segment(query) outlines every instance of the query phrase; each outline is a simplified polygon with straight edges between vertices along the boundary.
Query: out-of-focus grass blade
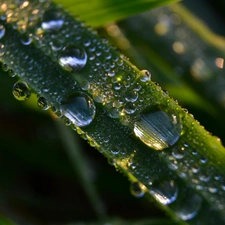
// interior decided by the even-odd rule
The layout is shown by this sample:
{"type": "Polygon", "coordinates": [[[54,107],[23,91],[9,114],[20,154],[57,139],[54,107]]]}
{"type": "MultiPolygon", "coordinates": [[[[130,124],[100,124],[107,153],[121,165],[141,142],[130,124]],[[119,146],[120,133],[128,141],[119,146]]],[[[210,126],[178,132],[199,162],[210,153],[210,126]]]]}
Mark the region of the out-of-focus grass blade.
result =
{"type": "Polygon", "coordinates": [[[12,221],[5,217],[1,215],[0,216],[0,225],[16,225],[16,224],[12,222],[12,221]]]}
{"type": "Polygon", "coordinates": [[[131,0],[133,1],[127,0],[91,0],[93,1],[87,0],[66,0],[62,2],[61,0],[54,0],[54,2],[61,4],[71,12],[78,16],[83,20],[89,25],[97,27],[109,22],[116,21],[123,19],[135,14],[152,9],[153,8],[180,1],[181,0],[159,0],[161,1],[155,0],[131,0]]]}
{"type": "Polygon", "coordinates": [[[58,131],[60,135],[59,135],[67,153],[70,160],[73,166],[88,197],[99,219],[103,219],[105,216],[105,210],[98,194],[92,181],[90,175],[86,172],[89,170],[87,160],[83,153],[82,152],[82,148],[79,143],[79,140],[77,140],[76,136],[71,129],[67,128],[61,121],[56,121],[59,123],[56,123],[58,131]]]}

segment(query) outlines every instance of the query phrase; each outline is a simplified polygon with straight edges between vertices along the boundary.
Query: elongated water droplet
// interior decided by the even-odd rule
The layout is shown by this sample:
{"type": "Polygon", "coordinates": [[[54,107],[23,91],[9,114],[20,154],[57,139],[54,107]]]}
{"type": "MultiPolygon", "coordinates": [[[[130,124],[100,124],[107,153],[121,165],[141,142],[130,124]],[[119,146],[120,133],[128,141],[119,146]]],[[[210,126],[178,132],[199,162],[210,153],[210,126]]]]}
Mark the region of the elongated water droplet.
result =
{"type": "Polygon", "coordinates": [[[202,203],[202,199],[199,195],[195,194],[187,195],[186,196],[185,200],[183,200],[181,204],[180,202],[177,206],[177,210],[175,210],[176,213],[178,217],[185,221],[188,220],[189,220],[195,217],[201,208],[202,203]]]}
{"type": "Polygon", "coordinates": [[[84,93],[80,92],[77,92],[70,96],[62,102],[61,109],[62,114],[63,114],[75,125],[80,127],[89,125],[93,120],[95,116],[96,110],[96,109],[95,105],[93,101],[89,96],[84,93]]]}
{"type": "Polygon", "coordinates": [[[156,150],[161,150],[170,146],[172,146],[177,142],[179,138],[181,133],[182,127],[178,120],[176,116],[172,114],[168,114],[163,111],[159,110],[157,111],[146,111],[140,114],[136,121],[134,125],[134,132],[137,137],[144,143],[150,147],[156,150]]]}
{"type": "Polygon", "coordinates": [[[72,72],[79,71],[86,65],[87,61],[87,56],[85,51],[81,48],[72,46],[64,47],[60,54],[58,60],[60,65],[66,70],[72,72]]]}
{"type": "Polygon", "coordinates": [[[44,110],[48,110],[50,107],[47,102],[47,100],[43,97],[39,97],[37,103],[37,104],[40,108],[40,109],[44,110]]]}
{"type": "Polygon", "coordinates": [[[152,187],[150,187],[150,193],[160,202],[164,205],[166,205],[170,204],[176,200],[178,195],[178,190],[173,180],[169,181],[165,181],[161,182],[153,183],[152,187]]]}
{"type": "Polygon", "coordinates": [[[2,25],[0,25],[0,39],[4,37],[5,33],[5,27],[2,25]]]}
{"type": "Polygon", "coordinates": [[[42,19],[42,23],[41,25],[44,30],[48,32],[53,32],[57,31],[63,26],[64,22],[60,13],[55,11],[56,10],[51,9],[49,10],[47,10],[44,14],[42,19]]]}
{"type": "Polygon", "coordinates": [[[28,86],[25,82],[16,82],[18,83],[14,84],[12,92],[15,98],[20,101],[24,101],[28,99],[30,97],[31,93],[31,92],[28,86]]]}
{"type": "Polygon", "coordinates": [[[143,197],[145,193],[143,187],[142,187],[143,185],[138,182],[133,182],[130,184],[130,188],[131,194],[138,198],[139,198],[143,197]]]}

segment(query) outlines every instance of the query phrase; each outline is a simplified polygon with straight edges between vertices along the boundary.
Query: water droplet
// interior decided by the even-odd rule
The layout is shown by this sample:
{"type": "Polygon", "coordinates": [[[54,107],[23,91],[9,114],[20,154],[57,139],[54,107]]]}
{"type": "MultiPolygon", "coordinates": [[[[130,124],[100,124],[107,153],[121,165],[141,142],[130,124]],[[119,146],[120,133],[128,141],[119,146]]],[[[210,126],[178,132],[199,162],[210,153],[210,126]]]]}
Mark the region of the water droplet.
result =
{"type": "Polygon", "coordinates": [[[183,146],[182,148],[174,148],[172,152],[173,157],[177,159],[182,159],[184,157],[185,153],[183,146]]]}
{"type": "Polygon", "coordinates": [[[129,102],[127,102],[124,107],[124,111],[128,114],[132,114],[136,111],[136,107],[133,103],[129,102]]]}
{"type": "Polygon", "coordinates": [[[93,101],[89,96],[84,93],[80,92],[77,92],[72,95],[68,96],[62,103],[61,107],[61,111],[67,118],[71,120],[72,123],[79,127],[86,126],[90,124],[93,120],[95,116],[96,110],[96,109],[95,105],[93,101]]]}
{"type": "Polygon", "coordinates": [[[5,52],[4,51],[5,46],[1,43],[0,44],[0,57],[4,55],[5,52]]]}
{"type": "Polygon", "coordinates": [[[43,97],[39,97],[37,103],[38,106],[43,110],[48,110],[50,107],[47,102],[47,100],[43,97]]]}
{"type": "Polygon", "coordinates": [[[146,111],[140,114],[139,115],[134,125],[134,132],[137,137],[144,143],[150,147],[156,150],[161,150],[170,146],[172,146],[177,142],[179,138],[181,133],[182,127],[176,116],[173,114],[168,114],[163,111],[159,110],[157,111],[146,111]]]}
{"type": "Polygon", "coordinates": [[[7,70],[8,72],[8,68],[9,69],[7,64],[3,63],[5,64],[2,64],[2,70],[6,72],[7,70]]]}
{"type": "Polygon", "coordinates": [[[65,118],[64,121],[65,125],[67,126],[71,126],[71,121],[69,119],[65,118]]]}
{"type": "Polygon", "coordinates": [[[181,203],[177,205],[177,210],[175,210],[178,217],[185,221],[188,220],[189,220],[195,217],[201,208],[202,203],[202,199],[199,195],[195,194],[190,194],[192,195],[186,195],[186,197],[181,203]]]}
{"type": "Polygon", "coordinates": [[[149,81],[151,79],[151,75],[149,71],[147,70],[141,70],[139,73],[139,77],[140,81],[145,82],[149,81]]]}
{"type": "Polygon", "coordinates": [[[11,69],[9,69],[8,72],[9,76],[14,77],[16,76],[15,72],[11,69]]]}
{"type": "Polygon", "coordinates": [[[209,181],[211,178],[211,176],[203,173],[201,173],[199,177],[199,179],[203,182],[209,182],[209,181]]]}
{"type": "Polygon", "coordinates": [[[210,193],[217,193],[218,191],[218,189],[214,187],[209,187],[208,189],[210,193]]]}
{"type": "Polygon", "coordinates": [[[0,25],[0,39],[4,37],[5,33],[5,27],[2,25],[0,25]]]}
{"type": "Polygon", "coordinates": [[[114,166],[115,164],[115,160],[111,158],[108,158],[108,162],[110,166],[111,165],[114,166]]]}
{"type": "Polygon", "coordinates": [[[110,117],[113,118],[119,118],[120,114],[119,110],[117,108],[113,107],[109,109],[108,112],[110,117]]]}
{"type": "Polygon", "coordinates": [[[133,102],[137,101],[138,97],[138,93],[135,91],[131,92],[130,92],[126,94],[125,99],[127,102],[133,102]]]}
{"type": "Polygon", "coordinates": [[[138,198],[139,198],[143,197],[145,193],[142,187],[143,186],[144,188],[144,185],[143,185],[138,182],[132,182],[130,185],[130,190],[132,195],[138,198]]]}
{"type": "Polygon", "coordinates": [[[154,197],[154,198],[164,205],[166,205],[170,204],[176,200],[178,195],[178,190],[173,180],[169,181],[167,181],[159,182],[155,183],[154,181],[153,185],[150,188],[150,192],[154,197]]]}
{"type": "Polygon", "coordinates": [[[21,43],[24,45],[29,45],[30,44],[32,40],[29,36],[25,35],[22,35],[21,39],[21,43]]]}
{"type": "Polygon", "coordinates": [[[87,61],[87,56],[85,51],[81,48],[72,46],[70,46],[63,48],[63,49],[60,53],[59,58],[58,60],[60,65],[66,70],[72,72],[70,71],[76,72],[74,71],[79,71],[86,65],[87,61]]]}
{"type": "Polygon", "coordinates": [[[56,10],[51,9],[49,10],[47,10],[44,14],[42,19],[42,23],[41,25],[44,30],[48,32],[53,32],[57,31],[63,26],[64,22],[60,13],[55,11],[56,10]]]}
{"type": "Polygon", "coordinates": [[[28,86],[25,82],[16,82],[18,83],[14,84],[12,92],[15,98],[20,101],[24,101],[28,99],[30,97],[31,93],[31,92],[28,86]]]}

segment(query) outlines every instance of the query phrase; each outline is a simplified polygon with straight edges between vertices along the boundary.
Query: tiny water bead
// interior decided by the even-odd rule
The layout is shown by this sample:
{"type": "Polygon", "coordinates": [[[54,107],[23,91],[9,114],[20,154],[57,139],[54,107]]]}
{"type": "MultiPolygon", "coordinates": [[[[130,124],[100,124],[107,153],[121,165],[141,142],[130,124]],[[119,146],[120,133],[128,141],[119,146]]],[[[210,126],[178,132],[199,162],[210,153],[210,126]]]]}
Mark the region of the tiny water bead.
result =
{"type": "Polygon", "coordinates": [[[5,27],[2,25],[0,25],[0,39],[4,37],[5,33],[5,27]]]}
{"type": "Polygon", "coordinates": [[[79,127],[81,127],[89,125],[93,120],[95,116],[96,110],[96,109],[95,105],[93,101],[89,96],[82,92],[77,92],[72,95],[68,96],[62,103],[61,107],[60,107],[62,114],[63,114],[75,125],[79,127]]]}
{"type": "Polygon", "coordinates": [[[59,55],[58,61],[61,66],[66,70],[71,72],[75,72],[79,71],[86,65],[87,61],[87,55],[83,48],[72,46],[68,46],[64,48],[63,48],[59,55]]]}
{"type": "Polygon", "coordinates": [[[12,92],[14,97],[18,100],[20,101],[24,101],[28,99],[30,97],[31,93],[31,91],[28,86],[25,82],[16,82],[18,83],[14,84],[12,92]]]}
{"type": "Polygon", "coordinates": [[[42,23],[41,25],[43,29],[44,30],[48,32],[53,32],[57,31],[63,26],[64,22],[60,13],[52,9],[48,9],[44,14],[42,19],[42,23]]]}
{"type": "Polygon", "coordinates": [[[47,102],[47,100],[43,97],[39,97],[37,102],[37,106],[38,105],[40,109],[44,110],[48,110],[50,107],[47,102]]]}
{"type": "Polygon", "coordinates": [[[177,186],[176,186],[174,181],[172,180],[169,181],[165,180],[166,181],[158,182],[154,182],[152,186],[150,186],[150,194],[152,194],[156,200],[157,200],[164,205],[166,205],[170,204],[176,200],[178,195],[178,190],[177,186]]]}
{"type": "Polygon", "coordinates": [[[151,111],[146,111],[140,114],[139,115],[136,120],[134,124],[134,132],[137,137],[144,143],[150,147],[156,150],[161,150],[173,145],[177,142],[180,137],[182,129],[182,127],[176,116],[173,114],[169,114],[161,110],[153,111],[149,110],[151,111]]]}
{"type": "Polygon", "coordinates": [[[145,186],[138,182],[133,182],[130,184],[130,188],[131,194],[137,198],[139,198],[143,197],[145,193],[144,187],[145,186]]]}

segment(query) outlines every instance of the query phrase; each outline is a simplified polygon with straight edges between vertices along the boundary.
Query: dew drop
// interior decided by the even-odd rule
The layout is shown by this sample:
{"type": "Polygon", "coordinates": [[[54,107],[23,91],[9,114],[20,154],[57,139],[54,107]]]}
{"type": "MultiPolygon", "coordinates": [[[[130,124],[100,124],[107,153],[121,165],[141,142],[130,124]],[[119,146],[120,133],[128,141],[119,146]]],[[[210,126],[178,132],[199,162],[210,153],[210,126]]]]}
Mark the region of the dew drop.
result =
{"type": "Polygon", "coordinates": [[[110,158],[108,160],[109,165],[115,166],[116,163],[114,159],[110,158]]]}
{"type": "Polygon", "coordinates": [[[62,114],[63,114],[75,125],[79,127],[81,127],[89,125],[93,120],[95,116],[96,110],[96,109],[95,105],[93,101],[89,96],[82,92],[77,92],[68,97],[62,102],[61,109],[62,114]]]}
{"type": "Polygon", "coordinates": [[[27,45],[31,44],[32,40],[29,36],[23,35],[21,38],[21,42],[23,45],[27,45]]]}
{"type": "Polygon", "coordinates": [[[66,70],[72,72],[79,71],[86,65],[87,61],[87,55],[83,48],[73,46],[69,46],[64,48],[63,49],[60,53],[58,61],[61,66],[66,70]]]}
{"type": "Polygon", "coordinates": [[[40,109],[44,110],[48,110],[50,107],[47,102],[47,100],[43,97],[39,97],[37,102],[37,106],[38,105],[40,109]]]}
{"type": "Polygon", "coordinates": [[[25,82],[19,82],[21,81],[17,82],[18,83],[14,84],[12,92],[14,97],[18,100],[20,101],[24,101],[28,99],[30,97],[31,93],[31,92],[28,86],[25,82]]]}
{"type": "Polygon", "coordinates": [[[173,157],[177,159],[182,159],[184,157],[185,153],[184,148],[174,148],[172,152],[173,157]]]}
{"type": "Polygon", "coordinates": [[[163,111],[159,110],[157,111],[146,111],[138,115],[136,122],[134,124],[134,132],[137,137],[144,143],[150,147],[156,150],[161,150],[170,146],[172,146],[177,142],[179,138],[181,133],[182,127],[176,116],[172,114],[168,114],[163,111]]]}
{"type": "Polygon", "coordinates": [[[5,33],[5,27],[2,25],[0,25],[0,39],[4,37],[5,33]]]}
{"type": "Polygon", "coordinates": [[[166,205],[170,204],[176,200],[178,195],[178,190],[173,180],[169,180],[171,181],[166,181],[154,183],[153,184],[150,188],[150,194],[152,194],[156,200],[157,200],[164,205],[166,205]]]}
{"type": "Polygon", "coordinates": [[[0,57],[4,55],[4,50],[5,46],[1,43],[0,44],[0,57]]]}
{"type": "Polygon", "coordinates": [[[214,194],[218,192],[218,189],[214,187],[209,187],[208,189],[210,193],[214,193],[214,194]]]}
{"type": "Polygon", "coordinates": [[[134,92],[130,92],[126,94],[125,99],[127,102],[133,102],[137,101],[138,97],[138,95],[136,91],[132,91],[134,92]]]}
{"type": "Polygon", "coordinates": [[[197,214],[201,208],[202,202],[202,198],[200,196],[196,194],[189,195],[187,195],[185,199],[181,202],[183,203],[177,205],[178,210],[175,210],[178,217],[185,221],[188,220],[193,219],[197,214]]]}
{"type": "Polygon", "coordinates": [[[120,114],[119,110],[117,108],[113,107],[109,109],[108,112],[109,116],[112,118],[119,118],[120,114]]]}
{"type": "Polygon", "coordinates": [[[2,70],[6,72],[7,72],[9,68],[8,69],[8,65],[4,63],[3,65],[2,63],[2,70]]]}
{"type": "Polygon", "coordinates": [[[141,70],[139,73],[139,77],[140,81],[145,82],[149,81],[151,79],[151,75],[149,71],[147,70],[141,70]]]}
{"type": "Polygon", "coordinates": [[[127,102],[124,107],[124,111],[128,114],[132,114],[136,111],[136,107],[133,103],[129,102],[127,102]]]}
{"type": "Polygon", "coordinates": [[[41,25],[44,30],[48,32],[53,32],[57,31],[63,26],[64,22],[62,18],[60,13],[55,11],[56,10],[51,9],[49,10],[47,10],[44,14],[42,19],[42,23],[41,25]]]}
{"type": "Polygon", "coordinates": [[[14,77],[16,76],[15,72],[11,69],[9,69],[8,72],[9,76],[14,77]]]}
{"type": "Polygon", "coordinates": [[[130,184],[130,188],[131,194],[137,198],[139,198],[143,197],[145,193],[142,187],[143,185],[138,182],[133,182],[130,184]]]}
{"type": "Polygon", "coordinates": [[[202,173],[201,173],[199,177],[199,179],[203,182],[207,182],[205,183],[209,182],[211,178],[210,175],[209,175],[202,173]]]}

